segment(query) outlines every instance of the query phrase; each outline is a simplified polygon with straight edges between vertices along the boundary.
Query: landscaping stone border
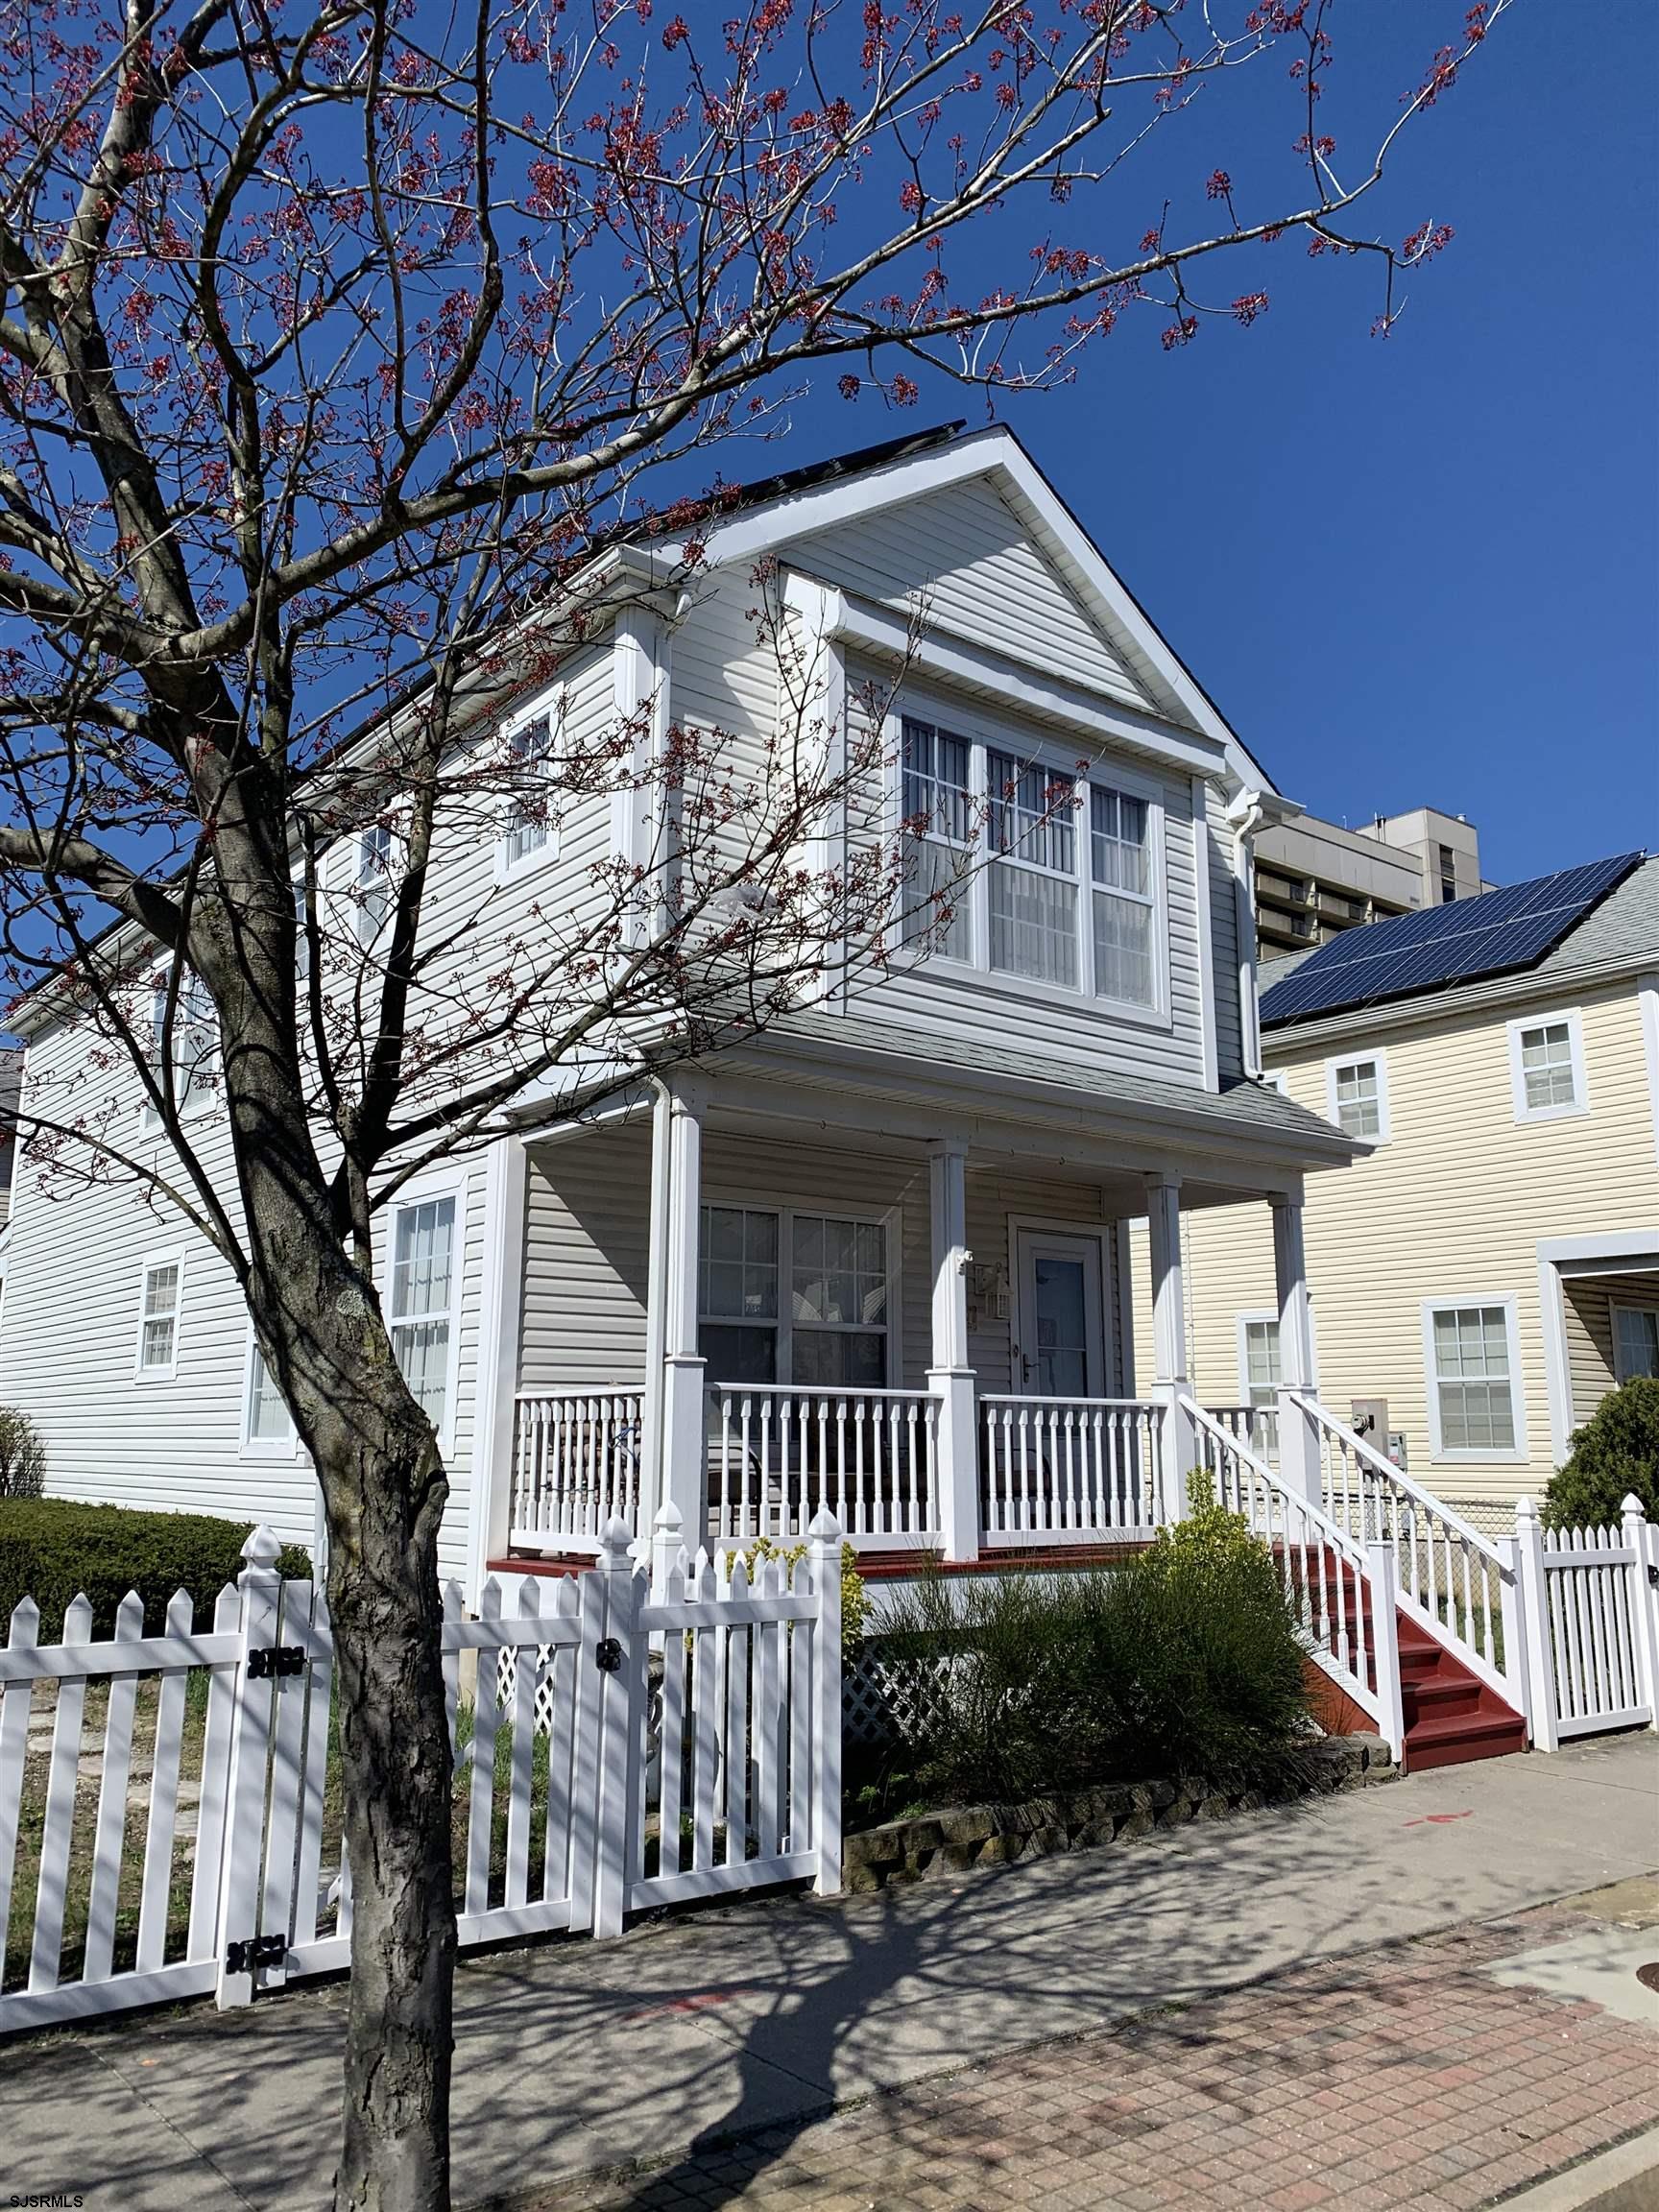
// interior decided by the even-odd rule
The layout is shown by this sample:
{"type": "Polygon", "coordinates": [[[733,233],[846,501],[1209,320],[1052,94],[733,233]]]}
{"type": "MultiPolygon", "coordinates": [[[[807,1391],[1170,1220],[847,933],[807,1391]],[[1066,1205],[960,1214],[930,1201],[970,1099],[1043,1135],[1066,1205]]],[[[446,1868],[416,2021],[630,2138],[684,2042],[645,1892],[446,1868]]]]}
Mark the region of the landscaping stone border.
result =
{"type": "Polygon", "coordinates": [[[845,1835],[843,1845],[843,1887],[852,1893],[878,1890],[893,1882],[953,1874],[974,1866],[1012,1863],[1125,1841],[1193,1820],[1214,1820],[1315,1794],[1360,1789],[1392,1781],[1398,1772],[1387,1744],[1378,1737],[1357,1735],[1325,1739],[1299,1752],[1300,1783],[1269,1794],[1200,1777],[1109,1785],[1014,1804],[952,1808],[845,1835]]]}

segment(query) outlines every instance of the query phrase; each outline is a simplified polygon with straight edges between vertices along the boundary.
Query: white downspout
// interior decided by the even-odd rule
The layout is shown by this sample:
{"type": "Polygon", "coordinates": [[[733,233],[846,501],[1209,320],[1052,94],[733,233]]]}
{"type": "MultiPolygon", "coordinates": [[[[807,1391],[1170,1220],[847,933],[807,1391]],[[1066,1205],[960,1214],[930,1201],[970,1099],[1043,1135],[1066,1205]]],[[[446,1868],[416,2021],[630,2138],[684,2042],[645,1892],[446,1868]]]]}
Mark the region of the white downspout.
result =
{"type": "Polygon", "coordinates": [[[1234,882],[1242,1061],[1246,1077],[1261,1078],[1262,1071],[1256,968],[1256,912],[1254,891],[1252,840],[1266,816],[1261,792],[1245,788],[1229,804],[1226,818],[1233,830],[1232,871],[1234,882]]]}

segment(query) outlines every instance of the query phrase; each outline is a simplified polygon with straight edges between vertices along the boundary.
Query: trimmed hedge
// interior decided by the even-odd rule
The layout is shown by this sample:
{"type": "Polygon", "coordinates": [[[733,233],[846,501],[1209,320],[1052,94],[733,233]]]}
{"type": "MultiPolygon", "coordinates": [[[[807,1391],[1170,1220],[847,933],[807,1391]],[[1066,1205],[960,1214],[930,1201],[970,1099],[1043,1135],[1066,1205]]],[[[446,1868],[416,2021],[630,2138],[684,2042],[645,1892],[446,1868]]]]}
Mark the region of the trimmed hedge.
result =
{"type": "MultiPolygon", "coordinates": [[[[131,1589],[143,1599],[147,1631],[160,1633],[168,1602],[180,1587],[195,1599],[198,1625],[209,1624],[216,1595],[242,1568],[241,1550],[252,1525],[205,1515],[144,1510],[61,1500],[0,1499],[0,1639],[14,1605],[27,1595],[39,1605],[41,1640],[58,1641],[66,1607],[81,1593],[92,1601],[94,1636],[111,1635],[117,1607],[131,1589]]],[[[301,1547],[287,1547],[277,1564],[284,1575],[301,1579],[311,1575],[309,1553],[301,1547]]]]}

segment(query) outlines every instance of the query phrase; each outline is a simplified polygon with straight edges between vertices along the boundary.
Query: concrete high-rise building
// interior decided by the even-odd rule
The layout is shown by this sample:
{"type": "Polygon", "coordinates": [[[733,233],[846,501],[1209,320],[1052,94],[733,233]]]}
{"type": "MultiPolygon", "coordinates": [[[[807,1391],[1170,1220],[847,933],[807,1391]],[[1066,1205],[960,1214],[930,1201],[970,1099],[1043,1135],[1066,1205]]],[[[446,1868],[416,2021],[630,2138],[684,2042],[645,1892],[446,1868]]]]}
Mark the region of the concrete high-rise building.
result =
{"type": "Polygon", "coordinates": [[[1487,887],[1480,875],[1478,831],[1465,818],[1425,807],[1391,816],[1378,816],[1365,829],[1352,830],[1307,815],[1261,829],[1254,843],[1259,951],[1264,956],[1321,945],[1345,928],[1477,894],[1487,887]]]}

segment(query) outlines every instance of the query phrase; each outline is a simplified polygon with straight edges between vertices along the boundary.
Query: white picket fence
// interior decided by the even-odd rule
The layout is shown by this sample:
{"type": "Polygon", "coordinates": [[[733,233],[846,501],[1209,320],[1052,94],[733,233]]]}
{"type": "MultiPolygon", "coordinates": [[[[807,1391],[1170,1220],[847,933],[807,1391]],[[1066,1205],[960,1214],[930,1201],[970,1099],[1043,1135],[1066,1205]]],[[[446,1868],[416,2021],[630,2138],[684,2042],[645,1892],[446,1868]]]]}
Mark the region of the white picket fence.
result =
{"type": "MultiPolygon", "coordinates": [[[[741,1555],[685,1557],[672,1506],[658,1515],[649,1572],[631,1558],[626,1524],[608,1525],[594,1569],[576,1577],[525,1576],[507,1590],[487,1582],[476,1620],[448,1587],[441,1638],[456,1770],[456,1904],[463,1946],[562,1929],[617,1936],[630,1911],[805,1878],[830,1892],[840,1887],[841,1531],[824,1514],[794,1568],[764,1558],[752,1580],[741,1555]],[[476,1696],[463,1695],[466,1652],[478,1654],[476,1696]]],[[[244,1574],[218,1596],[211,1632],[196,1633],[185,1595],[173,1599],[162,1633],[147,1637],[136,1597],[123,1602],[111,1640],[92,1642],[86,1599],[70,1604],[60,1644],[41,1645],[33,1601],[18,1604],[0,1662],[0,2034],[210,1991],[224,2008],[294,1977],[349,1965],[353,1894],[330,1755],[334,1689],[330,1627],[323,1591],[276,1574],[276,1540],[262,1528],[249,1538],[244,1574]],[[52,1706],[32,1733],[37,1696],[52,1706]]]]}
{"type": "Polygon", "coordinates": [[[1535,1749],[1554,1750],[1563,1739],[1642,1725],[1659,1728],[1659,1527],[1647,1522],[1638,1500],[1626,1497],[1620,1527],[1573,1530],[1545,1530],[1530,1499],[1521,1499],[1517,1510],[1516,1556],[1527,1657],[1528,1719],[1535,1749]]]}

